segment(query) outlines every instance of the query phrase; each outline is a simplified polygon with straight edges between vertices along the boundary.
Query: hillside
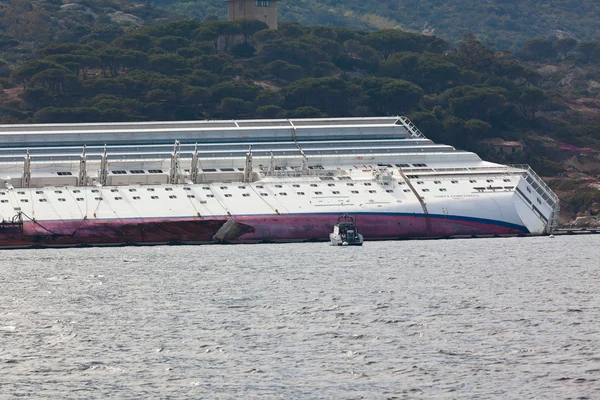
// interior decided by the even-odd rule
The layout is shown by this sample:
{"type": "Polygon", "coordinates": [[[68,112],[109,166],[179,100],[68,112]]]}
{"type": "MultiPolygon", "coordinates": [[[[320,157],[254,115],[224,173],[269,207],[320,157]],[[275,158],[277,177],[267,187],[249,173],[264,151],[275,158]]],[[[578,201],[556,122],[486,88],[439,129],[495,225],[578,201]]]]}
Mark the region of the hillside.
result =
{"type": "MultiPolygon", "coordinates": [[[[473,1],[467,0],[440,1],[436,0],[365,0],[361,1],[349,0],[342,2],[335,0],[312,0],[288,1],[284,0],[279,2],[280,20],[301,23],[305,25],[330,25],[372,30],[398,27],[418,32],[429,32],[454,43],[464,34],[471,33],[477,36],[483,43],[494,43],[497,49],[516,49],[529,39],[535,37],[571,37],[581,40],[595,39],[600,38],[600,9],[597,0],[492,0],[473,1]]],[[[206,0],[152,0],[153,4],[161,5],[185,15],[203,18],[210,15],[216,15],[222,18],[226,17],[226,10],[220,3],[206,0]]]]}

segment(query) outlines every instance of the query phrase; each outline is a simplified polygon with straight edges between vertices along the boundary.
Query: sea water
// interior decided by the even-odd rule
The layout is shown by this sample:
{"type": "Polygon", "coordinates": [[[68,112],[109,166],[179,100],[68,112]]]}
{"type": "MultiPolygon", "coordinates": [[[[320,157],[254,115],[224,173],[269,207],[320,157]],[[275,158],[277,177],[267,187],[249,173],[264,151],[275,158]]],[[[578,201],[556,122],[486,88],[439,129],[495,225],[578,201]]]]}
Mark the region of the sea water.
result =
{"type": "Polygon", "coordinates": [[[467,398],[471,399],[600,398],[600,235],[523,238],[370,242],[361,247],[330,247],[327,243],[18,250],[0,252],[0,398],[123,399],[322,399],[467,398]]]}

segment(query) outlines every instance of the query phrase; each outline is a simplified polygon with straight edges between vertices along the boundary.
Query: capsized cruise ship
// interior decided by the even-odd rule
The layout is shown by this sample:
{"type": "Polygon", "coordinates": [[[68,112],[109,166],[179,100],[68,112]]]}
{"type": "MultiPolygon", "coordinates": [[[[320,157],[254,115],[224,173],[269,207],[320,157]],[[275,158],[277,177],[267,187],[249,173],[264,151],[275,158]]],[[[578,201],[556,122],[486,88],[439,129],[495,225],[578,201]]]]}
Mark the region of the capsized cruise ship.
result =
{"type": "Polygon", "coordinates": [[[430,141],[405,117],[360,118],[69,124],[4,125],[0,127],[0,247],[62,246],[184,243],[234,243],[326,241],[340,214],[353,216],[365,240],[550,234],[555,227],[559,208],[558,198],[527,165],[508,166],[483,161],[476,154],[430,141]]]}

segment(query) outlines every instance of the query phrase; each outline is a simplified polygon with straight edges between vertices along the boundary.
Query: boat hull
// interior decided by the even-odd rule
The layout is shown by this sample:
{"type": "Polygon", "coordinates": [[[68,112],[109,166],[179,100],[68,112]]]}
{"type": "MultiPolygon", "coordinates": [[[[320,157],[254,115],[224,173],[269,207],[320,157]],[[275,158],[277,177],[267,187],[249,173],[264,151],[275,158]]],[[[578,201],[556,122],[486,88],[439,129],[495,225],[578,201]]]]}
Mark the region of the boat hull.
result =
{"type": "MultiPolygon", "coordinates": [[[[0,233],[0,248],[13,248],[37,246],[46,247],[62,247],[87,245],[162,244],[242,243],[277,242],[326,241],[339,216],[334,213],[321,214],[269,215],[208,218],[146,219],[92,219],[65,221],[24,221],[21,229],[13,229],[0,233]],[[234,230],[240,235],[236,237],[229,236],[225,241],[218,234],[225,223],[233,219],[236,224],[246,228],[234,230]]],[[[354,216],[365,240],[384,240],[475,236],[508,236],[530,234],[524,226],[497,221],[457,216],[449,216],[390,213],[365,213],[354,216]]]]}

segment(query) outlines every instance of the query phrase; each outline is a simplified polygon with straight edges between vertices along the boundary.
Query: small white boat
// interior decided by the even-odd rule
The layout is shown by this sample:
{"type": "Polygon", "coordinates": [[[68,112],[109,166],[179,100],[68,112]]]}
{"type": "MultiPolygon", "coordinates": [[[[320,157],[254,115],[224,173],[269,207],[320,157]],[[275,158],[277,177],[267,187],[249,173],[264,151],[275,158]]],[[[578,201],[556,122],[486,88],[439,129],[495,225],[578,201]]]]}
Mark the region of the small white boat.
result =
{"type": "Polygon", "coordinates": [[[353,218],[346,214],[345,214],[338,217],[337,223],[334,225],[334,229],[330,236],[331,245],[338,246],[361,246],[363,243],[363,236],[359,233],[353,218]]]}

